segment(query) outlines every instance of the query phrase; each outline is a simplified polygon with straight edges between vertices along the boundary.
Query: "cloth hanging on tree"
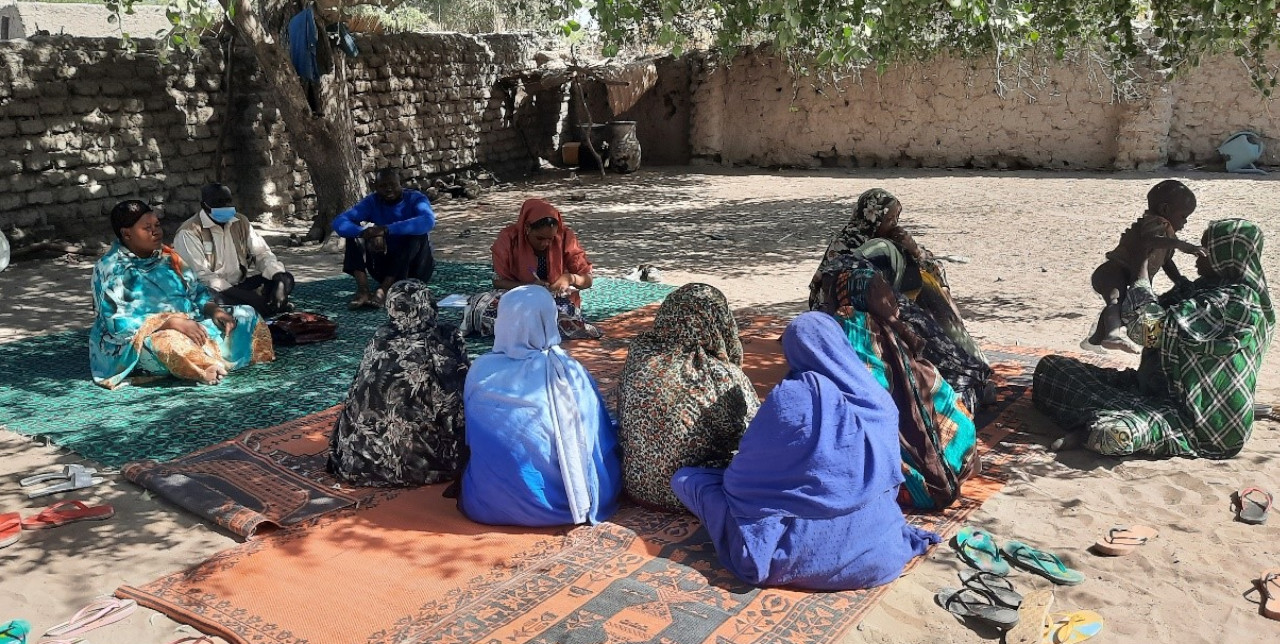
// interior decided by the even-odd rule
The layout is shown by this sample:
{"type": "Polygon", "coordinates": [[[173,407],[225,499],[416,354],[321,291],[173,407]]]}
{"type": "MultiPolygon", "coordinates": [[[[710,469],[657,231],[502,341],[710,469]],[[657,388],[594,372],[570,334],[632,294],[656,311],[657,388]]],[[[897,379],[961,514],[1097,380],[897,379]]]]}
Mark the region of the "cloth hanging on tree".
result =
{"type": "Polygon", "coordinates": [[[317,43],[318,37],[313,7],[309,5],[289,21],[288,35],[291,61],[296,71],[303,80],[314,83],[318,82],[320,78],[320,68],[317,58],[317,43]]]}

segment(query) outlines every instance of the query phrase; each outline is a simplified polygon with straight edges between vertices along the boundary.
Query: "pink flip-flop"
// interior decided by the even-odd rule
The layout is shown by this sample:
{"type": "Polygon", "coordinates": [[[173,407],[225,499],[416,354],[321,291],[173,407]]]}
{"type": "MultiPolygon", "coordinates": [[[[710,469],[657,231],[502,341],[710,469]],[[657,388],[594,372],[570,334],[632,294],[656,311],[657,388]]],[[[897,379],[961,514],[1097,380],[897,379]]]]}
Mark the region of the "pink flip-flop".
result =
{"type": "Polygon", "coordinates": [[[22,527],[21,516],[17,513],[0,514],[0,549],[13,544],[19,540],[22,527]]]}
{"type": "Polygon", "coordinates": [[[90,506],[78,500],[69,500],[57,503],[45,508],[38,514],[21,520],[22,527],[26,529],[43,529],[61,526],[75,522],[93,520],[97,521],[109,519],[114,515],[114,509],[109,505],[90,506]]]}
{"type": "Polygon", "coordinates": [[[95,600],[80,610],[68,621],[51,628],[44,633],[44,637],[66,638],[84,633],[97,628],[121,621],[135,611],[137,607],[136,601],[131,599],[120,599],[112,597],[106,597],[95,600]]]}

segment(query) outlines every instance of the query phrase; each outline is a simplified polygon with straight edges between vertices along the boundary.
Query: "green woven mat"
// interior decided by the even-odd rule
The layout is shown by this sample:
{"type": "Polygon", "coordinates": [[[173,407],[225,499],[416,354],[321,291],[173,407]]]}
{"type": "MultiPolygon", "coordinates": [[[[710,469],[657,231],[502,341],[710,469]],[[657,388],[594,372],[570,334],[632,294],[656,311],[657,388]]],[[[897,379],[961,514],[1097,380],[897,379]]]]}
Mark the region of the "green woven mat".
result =
{"type": "MultiPolygon", "coordinates": [[[[46,437],[54,443],[113,467],[141,459],[169,460],[236,435],[248,429],[272,426],[325,409],[342,401],[369,337],[386,318],[382,310],[347,311],[345,304],[354,295],[354,282],[346,276],[298,285],[293,298],[299,309],[325,314],[340,323],[337,340],[300,347],[279,347],[275,363],[252,366],[232,373],[222,384],[210,388],[171,380],[109,391],[92,384],[88,372],[88,330],[66,332],[0,345],[0,426],[26,435],[46,437]]],[[[661,300],[672,287],[600,277],[583,295],[585,316],[597,321],[661,300]]],[[[475,293],[490,287],[492,272],[486,264],[438,263],[431,287],[437,298],[452,293],[475,293]]],[[[459,323],[462,309],[449,308],[441,310],[442,322],[459,323]]],[[[468,342],[473,357],[492,347],[491,340],[468,342]]]]}

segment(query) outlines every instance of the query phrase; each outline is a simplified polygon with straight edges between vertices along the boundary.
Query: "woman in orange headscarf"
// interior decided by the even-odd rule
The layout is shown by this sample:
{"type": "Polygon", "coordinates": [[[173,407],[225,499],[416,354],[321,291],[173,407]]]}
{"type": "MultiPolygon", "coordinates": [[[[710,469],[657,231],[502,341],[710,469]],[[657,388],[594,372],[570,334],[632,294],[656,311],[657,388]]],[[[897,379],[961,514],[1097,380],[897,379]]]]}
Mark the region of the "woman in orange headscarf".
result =
{"type": "Polygon", "coordinates": [[[599,338],[602,334],[598,329],[582,320],[580,291],[592,287],[592,265],[572,229],[564,223],[562,214],[545,199],[527,199],[522,205],[517,223],[504,227],[491,247],[495,290],[473,296],[469,299],[463,322],[463,332],[491,335],[499,298],[505,291],[525,284],[539,284],[550,290],[555,297],[559,313],[559,326],[563,339],[599,338]]]}

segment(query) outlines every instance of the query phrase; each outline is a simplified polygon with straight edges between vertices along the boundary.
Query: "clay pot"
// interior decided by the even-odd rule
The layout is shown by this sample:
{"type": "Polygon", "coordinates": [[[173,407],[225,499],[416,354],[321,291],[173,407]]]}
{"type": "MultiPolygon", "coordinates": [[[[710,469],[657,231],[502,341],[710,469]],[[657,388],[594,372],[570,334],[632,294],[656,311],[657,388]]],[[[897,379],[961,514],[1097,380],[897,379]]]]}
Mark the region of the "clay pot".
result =
{"type": "Polygon", "coordinates": [[[621,173],[629,173],[637,171],[641,164],[641,146],[636,133],[636,121],[611,121],[609,133],[609,165],[612,170],[621,173]]]}

